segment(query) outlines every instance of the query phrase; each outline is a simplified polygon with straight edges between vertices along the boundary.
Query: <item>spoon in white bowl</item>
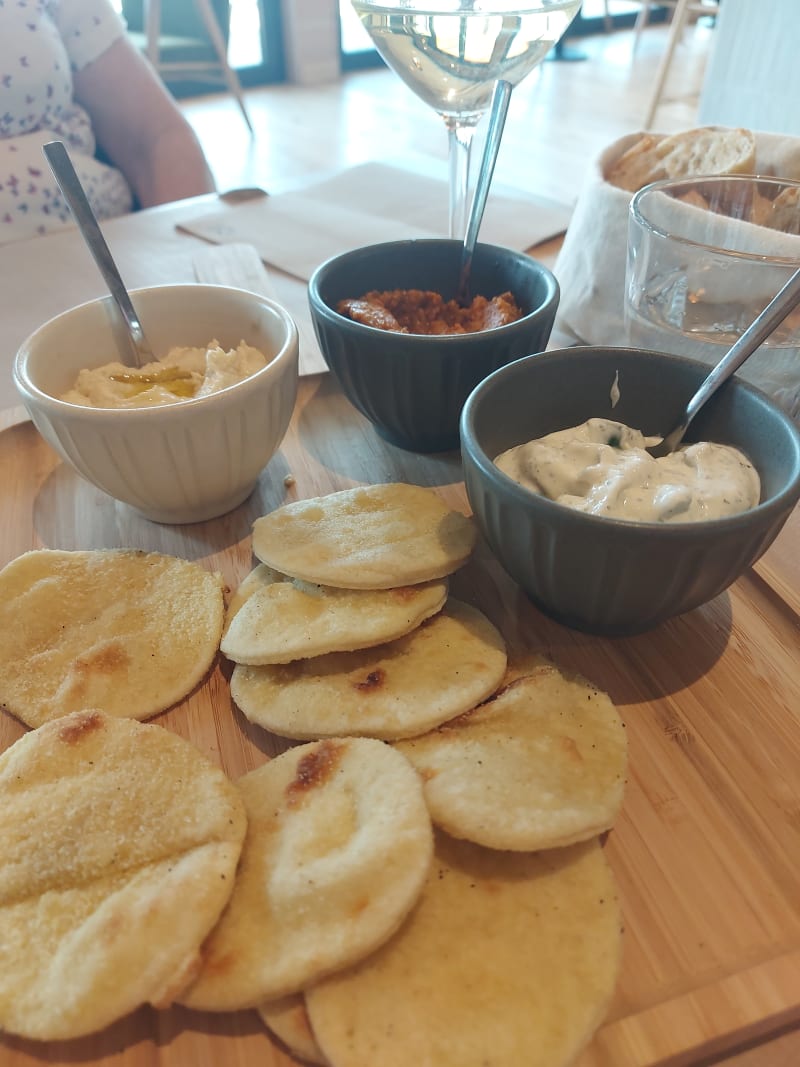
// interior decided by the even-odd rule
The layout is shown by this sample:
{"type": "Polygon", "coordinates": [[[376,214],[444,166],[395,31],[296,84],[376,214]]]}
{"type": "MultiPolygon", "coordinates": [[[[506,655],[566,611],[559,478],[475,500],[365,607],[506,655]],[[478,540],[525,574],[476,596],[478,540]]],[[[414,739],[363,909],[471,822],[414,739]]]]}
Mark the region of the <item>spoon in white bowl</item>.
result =
{"type": "Polygon", "coordinates": [[[43,151],[82,236],[93,257],[122,316],[130,343],[130,353],[123,353],[123,361],[140,367],[155,360],[153,353],[128,293],[63,142],[53,141],[43,145],[43,151]]]}
{"type": "Polygon", "coordinates": [[[656,458],[664,456],[674,451],[682,441],[690,423],[705,404],[727,380],[782,322],[800,302],[800,270],[799,268],[714,367],[688,402],[678,422],[658,444],[648,447],[647,451],[656,458]]]}
{"type": "Polygon", "coordinates": [[[467,306],[470,302],[470,276],[474,251],[488,196],[508,110],[512,88],[510,83],[500,79],[495,86],[492,101],[486,140],[468,220],[461,257],[459,279],[456,294],[456,301],[462,306],[467,306]]]}

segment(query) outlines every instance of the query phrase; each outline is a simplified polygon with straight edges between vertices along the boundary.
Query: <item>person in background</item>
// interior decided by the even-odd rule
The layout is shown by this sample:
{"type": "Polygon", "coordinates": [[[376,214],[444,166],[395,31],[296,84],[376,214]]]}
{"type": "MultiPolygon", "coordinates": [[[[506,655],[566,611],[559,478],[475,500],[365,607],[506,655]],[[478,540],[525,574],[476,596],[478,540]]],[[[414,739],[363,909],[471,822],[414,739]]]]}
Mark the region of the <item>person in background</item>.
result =
{"type": "Polygon", "coordinates": [[[99,219],[215,190],[213,178],[193,130],[153,68],[131,43],[125,25],[107,0],[0,0],[0,244],[23,239],[64,227],[72,219],[41,149],[49,140],[63,140],[99,219]]]}

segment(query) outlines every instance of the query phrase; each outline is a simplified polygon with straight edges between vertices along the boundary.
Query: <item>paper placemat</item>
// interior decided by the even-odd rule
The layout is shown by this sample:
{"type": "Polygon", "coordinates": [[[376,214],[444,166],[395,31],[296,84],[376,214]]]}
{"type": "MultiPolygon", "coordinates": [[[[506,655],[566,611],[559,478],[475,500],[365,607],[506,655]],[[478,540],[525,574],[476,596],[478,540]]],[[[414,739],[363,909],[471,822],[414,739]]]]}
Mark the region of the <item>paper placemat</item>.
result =
{"type": "MultiPolygon", "coordinates": [[[[254,244],[265,263],[306,282],[318,265],[332,256],[370,243],[447,235],[447,182],[434,176],[382,163],[368,163],[347,170],[329,179],[303,189],[256,200],[236,208],[206,213],[181,224],[182,230],[216,243],[244,241],[254,244]]],[[[571,208],[561,203],[499,188],[490,193],[479,240],[523,250],[563,233],[570,219],[571,208]]]]}

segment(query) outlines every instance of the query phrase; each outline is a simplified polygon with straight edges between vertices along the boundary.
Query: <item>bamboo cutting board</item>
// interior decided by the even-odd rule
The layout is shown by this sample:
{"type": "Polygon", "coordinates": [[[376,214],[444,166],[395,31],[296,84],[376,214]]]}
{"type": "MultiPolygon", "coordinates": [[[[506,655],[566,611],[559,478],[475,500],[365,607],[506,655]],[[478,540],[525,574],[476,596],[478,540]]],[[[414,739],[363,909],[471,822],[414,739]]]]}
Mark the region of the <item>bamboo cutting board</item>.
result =
{"type": "MultiPolygon", "coordinates": [[[[577,633],[548,620],[529,603],[484,546],[453,582],[453,594],[480,607],[504,633],[511,652],[534,647],[608,691],[626,721],[629,740],[629,777],[623,811],[605,846],[620,888],[625,925],[623,965],[612,1009],[578,1067],[661,1067],[709,1063],[749,1045],[758,1044],[758,1067],[799,1061],[772,1059],[769,1038],[800,1023],[800,800],[800,578],[796,563],[800,539],[800,516],[797,512],[765,559],[718,599],[643,636],[609,641],[577,633]]],[[[385,444],[344,399],[329,376],[303,380],[292,426],[250,500],[225,518],[191,527],[153,525],[87,485],[57,460],[29,423],[6,419],[0,435],[0,566],[33,546],[69,549],[128,547],[174,553],[220,571],[232,588],[253,566],[249,540],[252,520],[281,503],[363,483],[402,480],[433,486],[451,504],[468,511],[457,454],[422,458],[385,444]]],[[[255,1011],[210,1016],[178,1008],[160,1012],[144,1008],[100,1033],[80,1040],[42,1045],[8,1036],[0,1039],[1,1067],[30,1067],[37,1064],[100,1064],[119,1067],[288,1067],[294,1062],[266,1033],[255,1011]]],[[[234,779],[282,750],[286,744],[247,722],[229,700],[228,671],[222,661],[190,698],[155,720],[186,737],[234,779]]],[[[25,727],[0,712],[0,751],[22,735],[25,727]]]]}

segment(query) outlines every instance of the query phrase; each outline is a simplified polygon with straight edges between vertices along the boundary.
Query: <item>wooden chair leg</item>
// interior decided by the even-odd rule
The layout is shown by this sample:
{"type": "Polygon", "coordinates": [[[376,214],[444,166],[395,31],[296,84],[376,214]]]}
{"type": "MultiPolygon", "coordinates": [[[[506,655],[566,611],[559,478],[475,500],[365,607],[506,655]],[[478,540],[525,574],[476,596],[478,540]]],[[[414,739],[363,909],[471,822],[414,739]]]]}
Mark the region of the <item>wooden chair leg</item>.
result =
{"type": "Polygon", "coordinates": [[[208,33],[217,55],[227,87],[236,99],[247,126],[252,135],[254,130],[246,107],[240,82],[235,72],[231,67],[228,61],[226,44],[210,2],[210,0],[195,0],[196,6],[208,33]]]}
{"type": "Polygon", "coordinates": [[[146,44],[146,56],[157,71],[160,61],[160,46],[161,4],[160,0],[144,0],[144,25],[146,44]]]}
{"type": "Polygon", "coordinates": [[[667,44],[656,77],[656,81],[644,121],[644,129],[650,129],[661,99],[675,49],[680,39],[687,16],[690,0],[677,0],[670,26],[667,44]]]}
{"type": "Polygon", "coordinates": [[[650,0],[642,0],[642,2],[634,24],[634,32],[632,46],[632,54],[635,54],[639,45],[642,32],[647,26],[649,20],[650,0]]]}

